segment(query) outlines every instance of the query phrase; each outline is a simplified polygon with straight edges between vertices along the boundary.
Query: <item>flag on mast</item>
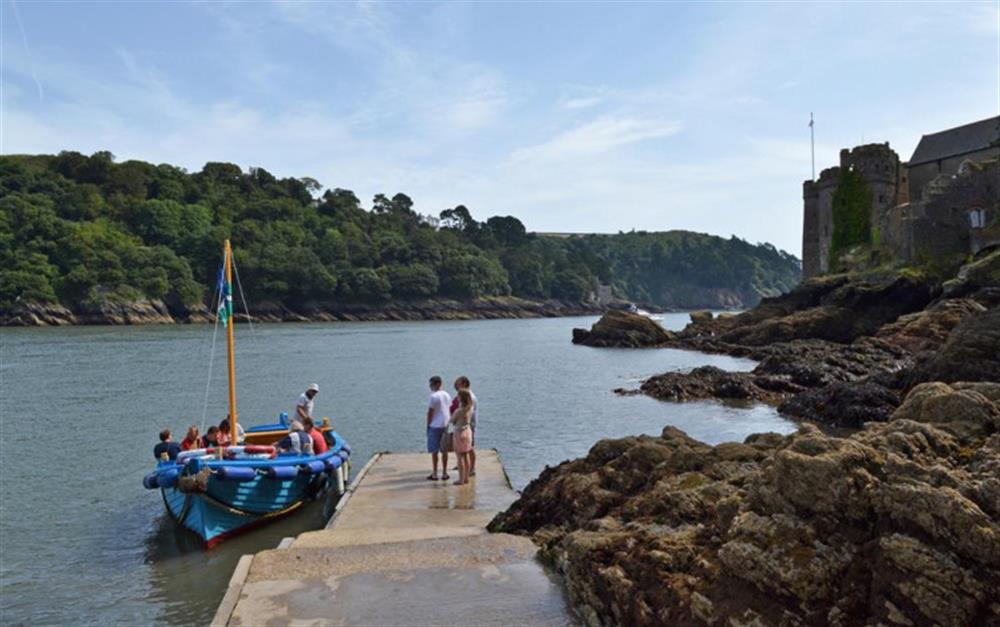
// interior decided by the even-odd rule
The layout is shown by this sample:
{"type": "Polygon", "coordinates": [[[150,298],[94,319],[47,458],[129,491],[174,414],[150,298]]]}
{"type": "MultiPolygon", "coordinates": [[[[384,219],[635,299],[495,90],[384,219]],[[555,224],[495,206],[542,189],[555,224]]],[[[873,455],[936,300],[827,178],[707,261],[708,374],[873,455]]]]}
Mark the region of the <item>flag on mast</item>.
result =
{"type": "Polygon", "coordinates": [[[219,271],[217,289],[220,296],[217,309],[217,319],[225,328],[232,316],[232,287],[230,283],[226,281],[224,267],[221,267],[219,271]]]}

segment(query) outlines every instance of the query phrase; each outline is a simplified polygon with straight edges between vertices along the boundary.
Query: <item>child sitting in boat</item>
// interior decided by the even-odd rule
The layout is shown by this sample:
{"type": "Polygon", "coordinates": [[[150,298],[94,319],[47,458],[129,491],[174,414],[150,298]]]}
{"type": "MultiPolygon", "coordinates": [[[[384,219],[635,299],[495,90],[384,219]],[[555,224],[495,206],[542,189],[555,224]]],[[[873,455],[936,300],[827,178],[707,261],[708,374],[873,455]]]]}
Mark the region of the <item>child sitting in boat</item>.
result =
{"type": "Polygon", "coordinates": [[[207,431],[201,442],[201,448],[213,448],[219,445],[219,428],[213,425],[207,431]]]}
{"type": "Polygon", "coordinates": [[[181,442],[180,447],[183,452],[191,449],[199,448],[201,444],[200,432],[199,427],[195,425],[191,425],[189,428],[185,437],[181,442]]]}
{"type": "Polygon", "coordinates": [[[291,422],[290,433],[277,443],[276,447],[283,453],[291,453],[309,455],[313,455],[312,439],[304,430],[301,422],[295,420],[291,422]]]}

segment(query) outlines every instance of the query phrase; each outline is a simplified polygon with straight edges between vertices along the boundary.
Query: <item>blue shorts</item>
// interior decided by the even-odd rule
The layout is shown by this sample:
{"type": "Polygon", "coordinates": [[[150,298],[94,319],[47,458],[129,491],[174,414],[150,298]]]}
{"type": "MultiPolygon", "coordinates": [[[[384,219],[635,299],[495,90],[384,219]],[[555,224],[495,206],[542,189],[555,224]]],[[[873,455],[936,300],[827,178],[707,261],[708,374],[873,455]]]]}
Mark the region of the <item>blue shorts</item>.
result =
{"type": "Polygon", "coordinates": [[[427,427],[427,449],[428,453],[440,453],[440,448],[441,438],[445,431],[445,428],[441,428],[427,427]]]}

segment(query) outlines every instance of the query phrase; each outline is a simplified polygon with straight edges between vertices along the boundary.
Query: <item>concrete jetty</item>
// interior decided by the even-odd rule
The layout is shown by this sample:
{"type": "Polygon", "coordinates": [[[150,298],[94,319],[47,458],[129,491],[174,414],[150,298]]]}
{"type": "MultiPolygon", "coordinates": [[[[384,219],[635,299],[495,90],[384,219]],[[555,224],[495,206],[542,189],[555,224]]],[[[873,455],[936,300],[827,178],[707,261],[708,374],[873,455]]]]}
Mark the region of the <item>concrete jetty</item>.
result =
{"type": "Polygon", "coordinates": [[[477,476],[466,486],[424,479],[430,470],[428,454],[376,454],[356,476],[326,528],[284,540],[279,547],[241,558],[212,625],[285,625],[570,625],[577,624],[567,607],[560,585],[547,574],[535,558],[536,548],[526,537],[487,533],[485,525],[516,498],[495,450],[478,451],[477,476]]]}

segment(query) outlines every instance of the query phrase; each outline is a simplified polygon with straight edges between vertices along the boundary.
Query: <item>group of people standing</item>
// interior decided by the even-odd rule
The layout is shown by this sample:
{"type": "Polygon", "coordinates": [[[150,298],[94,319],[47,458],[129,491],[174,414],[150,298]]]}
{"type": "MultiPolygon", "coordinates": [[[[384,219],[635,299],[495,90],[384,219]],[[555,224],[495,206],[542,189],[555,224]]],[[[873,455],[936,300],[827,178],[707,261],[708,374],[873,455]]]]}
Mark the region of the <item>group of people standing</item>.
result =
{"type": "Polygon", "coordinates": [[[432,464],[432,472],[426,479],[431,480],[448,480],[448,453],[453,451],[458,459],[459,478],[453,484],[458,485],[468,484],[470,477],[475,476],[476,457],[475,452],[475,433],[478,415],[478,402],[471,388],[470,380],[464,376],[458,377],[453,384],[457,394],[454,398],[442,388],[443,383],[441,376],[432,376],[429,381],[430,391],[427,413],[427,451],[431,454],[432,464]],[[441,475],[438,474],[439,455],[441,459],[441,475]]]}

